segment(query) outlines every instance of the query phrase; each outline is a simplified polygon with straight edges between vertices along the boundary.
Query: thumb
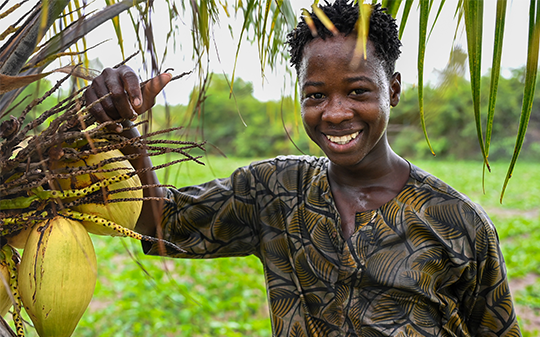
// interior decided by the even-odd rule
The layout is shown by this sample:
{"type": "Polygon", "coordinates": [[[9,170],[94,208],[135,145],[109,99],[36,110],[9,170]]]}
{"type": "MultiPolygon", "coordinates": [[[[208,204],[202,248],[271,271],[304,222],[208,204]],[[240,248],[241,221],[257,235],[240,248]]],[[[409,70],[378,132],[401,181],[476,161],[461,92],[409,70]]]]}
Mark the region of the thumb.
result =
{"type": "Polygon", "coordinates": [[[172,75],[169,73],[163,73],[149,80],[144,86],[142,90],[143,101],[141,106],[135,108],[138,114],[142,113],[148,110],[153,106],[155,102],[155,98],[170,81],[172,79],[172,75]]]}

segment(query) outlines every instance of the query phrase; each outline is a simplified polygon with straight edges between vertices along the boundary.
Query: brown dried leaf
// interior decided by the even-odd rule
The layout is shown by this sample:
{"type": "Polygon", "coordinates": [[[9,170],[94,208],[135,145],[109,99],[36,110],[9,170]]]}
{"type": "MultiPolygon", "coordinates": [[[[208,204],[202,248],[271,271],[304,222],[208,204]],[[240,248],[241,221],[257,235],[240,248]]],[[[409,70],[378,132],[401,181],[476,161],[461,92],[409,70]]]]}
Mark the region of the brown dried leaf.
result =
{"type": "Polygon", "coordinates": [[[93,71],[79,66],[65,66],[49,72],[39,74],[23,76],[11,76],[0,74],[0,95],[27,85],[31,83],[41,79],[53,73],[58,72],[63,73],[70,74],[76,77],[91,81],[97,76],[93,71]]]}
{"type": "Polygon", "coordinates": [[[43,73],[41,74],[32,75],[24,76],[12,76],[0,74],[0,95],[15,89],[25,86],[29,84],[45,77],[51,73],[43,73]]]}
{"type": "Polygon", "coordinates": [[[78,78],[84,79],[90,81],[91,81],[100,74],[98,73],[97,73],[93,70],[79,66],[67,66],[51,71],[54,72],[59,72],[69,74],[78,78]]]}

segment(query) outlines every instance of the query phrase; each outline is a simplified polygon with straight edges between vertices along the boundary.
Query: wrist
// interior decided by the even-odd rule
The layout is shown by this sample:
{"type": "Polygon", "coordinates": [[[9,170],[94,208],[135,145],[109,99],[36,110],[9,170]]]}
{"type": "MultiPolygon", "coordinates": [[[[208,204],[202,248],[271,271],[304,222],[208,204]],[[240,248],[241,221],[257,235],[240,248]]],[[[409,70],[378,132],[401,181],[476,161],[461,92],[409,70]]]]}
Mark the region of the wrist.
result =
{"type": "Polygon", "coordinates": [[[120,123],[123,129],[123,130],[120,134],[120,135],[130,139],[141,136],[140,135],[140,134],[137,128],[138,127],[134,127],[134,123],[129,120],[125,120],[120,123]]]}

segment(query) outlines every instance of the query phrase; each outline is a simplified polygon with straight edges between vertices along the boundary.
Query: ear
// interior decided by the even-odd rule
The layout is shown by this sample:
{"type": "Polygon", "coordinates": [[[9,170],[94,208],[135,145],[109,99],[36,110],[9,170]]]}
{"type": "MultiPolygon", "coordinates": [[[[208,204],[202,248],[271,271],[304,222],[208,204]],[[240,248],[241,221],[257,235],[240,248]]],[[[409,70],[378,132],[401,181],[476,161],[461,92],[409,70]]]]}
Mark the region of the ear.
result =
{"type": "Polygon", "coordinates": [[[389,90],[390,96],[390,103],[392,107],[395,107],[399,103],[401,91],[401,75],[398,71],[392,75],[392,77],[390,80],[390,86],[389,90]]]}

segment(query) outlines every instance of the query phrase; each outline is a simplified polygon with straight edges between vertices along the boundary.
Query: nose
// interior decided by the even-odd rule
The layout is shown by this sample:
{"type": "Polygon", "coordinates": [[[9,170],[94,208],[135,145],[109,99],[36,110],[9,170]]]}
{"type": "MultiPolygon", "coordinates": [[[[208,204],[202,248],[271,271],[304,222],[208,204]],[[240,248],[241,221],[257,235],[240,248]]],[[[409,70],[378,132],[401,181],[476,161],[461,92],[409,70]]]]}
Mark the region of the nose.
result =
{"type": "Polygon", "coordinates": [[[328,104],[322,115],[322,120],[328,123],[335,124],[339,124],[352,119],[354,114],[350,106],[347,104],[345,99],[338,97],[329,99],[328,104]]]}

